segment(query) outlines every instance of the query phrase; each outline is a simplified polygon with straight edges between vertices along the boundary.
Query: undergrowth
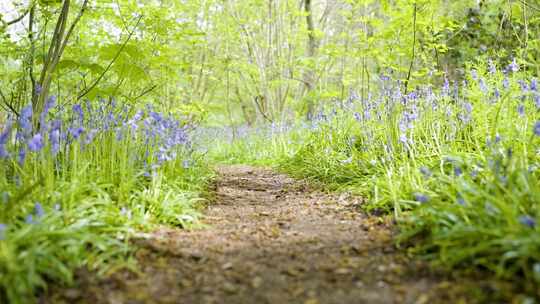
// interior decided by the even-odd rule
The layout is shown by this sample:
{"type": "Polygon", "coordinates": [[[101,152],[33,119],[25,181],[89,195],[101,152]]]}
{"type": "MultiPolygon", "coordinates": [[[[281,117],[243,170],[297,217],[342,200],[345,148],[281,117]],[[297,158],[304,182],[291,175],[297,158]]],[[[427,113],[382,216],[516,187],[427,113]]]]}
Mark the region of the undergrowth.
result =
{"type": "Polygon", "coordinates": [[[219,153],[229,153],[239,160],[271,164],[294,176],[322,182],[332,189],[348,190],[366,197],[365,211],[393,213],[400,229],[398,242],[413,252],[428,258],[438,265],[449,269],[470,265],[491,271],[501,278],[517,282],[534,295],[540,297],[540,178],[540,96],[537,80],[519,69],[516,61],[500,71],[492,63],[471,65],[464,82],[451,84],[445,79],[440,89],[429,85],[403,93],[403,84],[382,75],[376,93],[361,98],[353,92],[347,101],[327,104],[309,125],[291,124],[276,136],[263,136],[253,133],[235,141],[229,146],[223,145],[219,153]]]}
{"type": "Polygon", "coordinates": [[[74,105],[71,110],[56,106],[56,100],[51,97],[44,112],[35,116],[30,105],[23,109],[18,117],[9,117],[0,130],[0,269],[0,303],[32,303],[39,292],[44,292],[50,282],[67,285],[73,283],[75,269],[85,268],[103,275],[122,267],[136,267],[130,257],[133,248],[129,241],[137,232],[150,230],[158,225],[189,227],[197,224],[198,205],[212,172],[193,150],[189,136],[192,128],[185,120],[158,113],[151,107],[138,111],[130,107],[116,105],[113,100],[74,105]]]}

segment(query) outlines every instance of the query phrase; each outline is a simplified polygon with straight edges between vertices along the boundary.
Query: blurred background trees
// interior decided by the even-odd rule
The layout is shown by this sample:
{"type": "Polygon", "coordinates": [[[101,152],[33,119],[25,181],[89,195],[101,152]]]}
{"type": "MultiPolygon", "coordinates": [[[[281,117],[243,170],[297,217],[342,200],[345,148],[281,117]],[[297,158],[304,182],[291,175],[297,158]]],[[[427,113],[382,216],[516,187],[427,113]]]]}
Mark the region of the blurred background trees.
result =
{"type": "Polygon", "coordinates": [[[373,83],[383,75],[402,80],[404,91],[422,83],[441,83],[444,77],[460,81],[465,63],[481,59],[508,61],[513,57],[532,72],[538,72],[540,5],[534,0],[277,0],[156,0],[150,1],[116,0],[9,0],[2,7],[0,13],[0,103],[5,111],[14,113],[32,101],[38,109],[48,95],[55,95],[64,105],[87,99],[92,100],[113,98],[126,103],[154,103],[171,111],[189,114],[195,119],[210,118],[210,123],[226,120],[234,125],[314,116],[314,108],[323,103],[336,102],[347,98],[352,91],[366,98],[373,89],[373,83]]]}

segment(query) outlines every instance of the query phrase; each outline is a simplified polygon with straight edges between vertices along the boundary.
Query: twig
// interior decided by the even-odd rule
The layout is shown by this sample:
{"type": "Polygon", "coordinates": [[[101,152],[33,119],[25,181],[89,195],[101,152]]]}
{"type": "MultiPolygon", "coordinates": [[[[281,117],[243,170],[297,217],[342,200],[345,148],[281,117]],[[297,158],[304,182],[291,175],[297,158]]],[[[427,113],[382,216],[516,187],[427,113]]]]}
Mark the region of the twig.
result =
{"type": "Polygon", "coordinates": [[[414,63],[415,57],[416,37],[416,31],[417,11],[417,4],[415,1],[414,5],[413,20],[413,42],[411,60],[406,79],[404,85],[404,93],[407,94],[408,86],[410,79],[414,63]]]}
{"type": "Polygon", "coordinates": [[[132,30],[129,34],[127,38],[121,46],[114,58],[110,61],[108,65],[105,69],[93,83],[87,88],[78,95],[77,100],[81,99],[88,94],[91,90],[95,88],[119,57],[125,47],[130,40],[135,31],[135,30],[138,26],[143,16],[144,15],[140,15],[136,23],[136,24],[132,30]]]}
{"type": "Polygon", "coordinates": [[[29,11],[28,9],[24,11],[22,15],[21,15],[15,19],[11,21],[6,22],[6,25],[9,26],[14,24],[20,21],[27,15],[28,15],[29,11]]]}

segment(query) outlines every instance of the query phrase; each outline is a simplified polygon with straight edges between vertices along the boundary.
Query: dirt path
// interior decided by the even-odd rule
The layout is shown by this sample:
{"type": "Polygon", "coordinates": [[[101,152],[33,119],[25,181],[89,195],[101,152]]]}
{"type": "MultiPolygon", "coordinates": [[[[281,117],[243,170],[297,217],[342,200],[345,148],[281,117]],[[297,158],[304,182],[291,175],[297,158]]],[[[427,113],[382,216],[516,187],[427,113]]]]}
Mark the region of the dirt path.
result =
{"type": "Polygon", "coordinates": [[[333,303],[457,303],[455,294],[448,297],[451,283],[433,277],[420,263],[412,263],[392,249],[389,229],[377,219],[368,218],[357,211],[358,201],[351,197],[326,195],[310,189],[302,183],[266,170],[242,166],[219,168],[220,178],[217,182],[217,200],[207,208],[205,221],[209,228],[194,231],[166,230],[157,232],[149,239],[141,243],[142,247],[136,254],[141,266],[142,276],[123,271],[106,280],[95,281],[90,278],[79,279],[80,288],[62,291],[54,301],[72,303],[333,303]]]}

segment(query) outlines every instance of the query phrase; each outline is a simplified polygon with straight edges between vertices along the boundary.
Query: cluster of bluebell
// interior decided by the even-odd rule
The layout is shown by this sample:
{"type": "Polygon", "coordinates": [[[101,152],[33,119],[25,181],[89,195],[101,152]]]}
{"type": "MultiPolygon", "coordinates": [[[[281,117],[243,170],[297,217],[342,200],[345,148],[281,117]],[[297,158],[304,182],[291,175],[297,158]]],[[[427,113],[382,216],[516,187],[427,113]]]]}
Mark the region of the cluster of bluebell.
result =
{"type": "Polygon", "coordinates": [[[51,97],[40,114],[38,122],[35,120],[31,105],[24,107],[16,119],[11,115],[0,134],[0,159],[11,159],[16,158],[20,166],[24,165],[27,153],[44,153],[46,146],[50,147],[49,151],[54,157],[61,152],[68,152],[72,144],[78,144],[83,148],[89,145],[99,138],[114,134],[117,141],[141,141],[146,147],[145,161],[156,160],[154,164],[148,164],[154,169],[165,162],[178,158],[178,148],[190,147],[188,132],[189,127],[177,119],[171,116],[166,116],[153,110],[152,106],[148,106],[146,111],[139,111],[130,116],[131,108],[117,106],[115,102],[100,101],[96,108],[89,102],[83,105],[77,104],[72,106],[71,112],[65,110],[62,106],[55,108],[56,98],[51,97]],[[17,134],[13,139],[12,133],[17,134]]]}
{"type": "MultiPolygon", "coordinates": [[[[10,115],[2,128],[0,124],[0,167],[3,180],[20,184],[20,177],[16,174],[17,170],[7,170],[17,166],[23,170],[28,166],[40,166],[40,162],[29,163],[28,156],[32,156],[39,160],[50,157],[57,163],[56,170],[66,170],[71,163],[70,149],[80,149],[85,152],[104,145],[118,145],[118,147],[130,147],[127,151],[127,155],[113,155],[109,157],[127,157],[133,167],[140,169],[144,176],[150,176],[167,162],[182,160],[184,168],[188,166],[191,149],[189,134],[190,126],[171,115],[165,115],[156,111],[150,105],[144,110],[137,111],[127,106],[119,106],[113,101],[102,100],[94,104],[87,102],[83,104],[76,104],[66,110],[63,105],[56,105],[57,101],[55,97],[51,97],[38,117],[34,116],[31,104],[19,110],[18,116],[10,115]]],[[[32,224],[37,222],[46,214],[41,203],[35,203],[34,210],[25,217],[25,223],[32,224]]],[[[0,189],[1,194],[0,201],[0,211],[10,201],[9,189],[0,189]]],[[[0,223],[0,239],[4,238],[8,225],[0,223]]],[[[53,207],[59,210],[59,205],[53,207]]]]}

